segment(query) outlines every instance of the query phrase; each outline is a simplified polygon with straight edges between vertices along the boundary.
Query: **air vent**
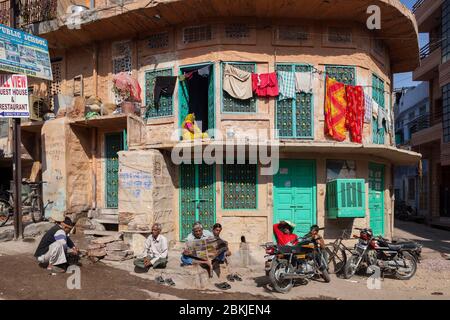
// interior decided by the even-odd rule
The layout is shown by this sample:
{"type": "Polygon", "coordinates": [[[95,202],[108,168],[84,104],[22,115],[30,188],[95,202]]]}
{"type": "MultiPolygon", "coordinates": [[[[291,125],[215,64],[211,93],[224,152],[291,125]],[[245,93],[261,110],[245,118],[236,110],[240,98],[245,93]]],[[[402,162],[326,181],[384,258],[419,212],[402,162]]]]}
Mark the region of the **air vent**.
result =
{"type": "Polygon", "coordinates": [[[183,31],[183,42],[186,44],[193,43],[201,41],[208,41],[212,39],[212,33],[211,26],[209,25],[204,25],[202,26],[198,26],[185,28],[183,31]]]}
{"type": "Polygon", "coordinates": [[[350,28],[349,28],[330,27],[328,30],[328,41],[334,43],[352,43],[352,32],[350,28]]]}
{"type": "Polygon", "coordinates": [[[305,27],[291,26],[283,26],[278,28],[278,38],[279,40],[288,41],[306,41],[309,39],[309,35],[308,31],[305,27]]]}
{"type": "Polygon", "coordinates": [[[225,34],[226,38],[231,39],[242,39],[249,38],[250,36],[250,29],[249,25],[245,24],[230,24],[225,26],[225,34]]]}
{"type": "Polygon", "coordinates": [[[156,49],[167,48],[169,45],[169,33],[167,32],[162,32],[164,33],[159,33],[151,35],[148,40],[148,47],[151,49],[156,49]]]}

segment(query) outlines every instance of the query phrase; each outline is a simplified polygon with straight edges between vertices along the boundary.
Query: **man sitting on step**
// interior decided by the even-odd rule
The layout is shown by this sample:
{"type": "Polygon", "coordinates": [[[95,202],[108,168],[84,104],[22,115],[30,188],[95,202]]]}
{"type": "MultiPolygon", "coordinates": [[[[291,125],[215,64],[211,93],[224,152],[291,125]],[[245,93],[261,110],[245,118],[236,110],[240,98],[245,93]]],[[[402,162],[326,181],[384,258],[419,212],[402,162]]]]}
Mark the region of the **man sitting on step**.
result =
{"type": "Polygon", "coordinates": [[[68,264],[69,256],[70,255],[78,257],[78,250],[68,236],[74,225],[70,218],[66,217],[63,222],[58,222],[50,229],[45,233],[40,242],[34,255],[37,259],[40,265],[46,267],[53,272],[61,273],[65,272],[68,264]]]}
{"type": "MultiPolygon", "coordinates": [[[[196,240],[202,240],[210,238],[214,238],[214,235],[208,230],[204,230],[203,225],[199,222],[195,222],[193,226],[192,231],[186,238],[186,242],[190,242],[196,240]]],[[[195,259],[192,255],[192,251],[191,253],[187,247],[183,252],[181,258],[181,266],[183,266],[192,265],[195,259]]],[[[206,261],[201,261],[204,262],[206,261]]]]}
{"type": "Polygon", "coordinates": [[[161,234],[162,227],[160,223],[154,223],[151,230],[151,234],[146,240],[144,246],[144,251],[134,260],[134,264],[138,272],[141,271],[147,271],[151,268],[155,269],[158,268],[165,268],[167,264],[168,260],[168,244],[167,239],[161,234]]]}

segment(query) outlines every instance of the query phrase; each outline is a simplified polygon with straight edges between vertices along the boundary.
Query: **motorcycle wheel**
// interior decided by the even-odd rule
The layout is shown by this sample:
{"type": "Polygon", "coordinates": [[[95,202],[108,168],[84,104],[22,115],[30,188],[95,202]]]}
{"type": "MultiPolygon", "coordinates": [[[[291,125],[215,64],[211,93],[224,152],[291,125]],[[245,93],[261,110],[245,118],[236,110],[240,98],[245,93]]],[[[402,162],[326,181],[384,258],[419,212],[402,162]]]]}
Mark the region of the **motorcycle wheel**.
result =
{"type": "Polygon", "coordinates": [[[344,277],[345,279],[349,279],[356,273],[357,269],[356,263],[359,257],[356,255],[352,255],[347,261],[346,265],[344,267],[344,277]]]}
{"type": "Polygon", "coordinates": [[[269,273],[269,276],[272,286],[277,292],[282,293],[288,293],[292,288],[294,284],[294,283],[293,279],[286,279],[284,280],[280,279],[279,275],[282,270],[287,268],[288,272],[293,272],[293,267],[292,265],[287,263],[288,262],[279,262],[277,265],[273,266],[269,273]]]}
{"type": "Polygon", "coordinates": [[[30,210],[31,217],[34,223],[40,222],[43,220],[43,216],[40,204],[37,198],[33,198],[31,205],[31,212],[30,210]]]}
{"type": "Polygon", "coordinates": [[[417,264],[416,260],[414,256],[407,252],[403,252],[403,260],[407,266],[408,265],[409,265],[408,270],[404,272],[399,272],[401,268],[402,270],[407,269],[402,267],[396,270],[395,275],[396,278],[400,280],[408,280],[412,278],[416,272],[417,268],[417,264]]]}
{"type": "Polygon", "coordinates": [[[9,212],[10,210],[10,206],[9,202],[2,199],[0,199],[0,227],[4,226],[8,221],[10,217],[11,216],[9,212]]]}
{"type": "Polygon", "coordinates": [[[333,254],[334,250],[334,248],[332,244],[326,246],[325,251],[323,251],[325,259],[327,260],[328,268],[329,273],[333,274],[337,274],[341,273],[345,265],[347,260],[347,256],[344,250],[341,249],[337,250],[335,254],[333,254]]]}

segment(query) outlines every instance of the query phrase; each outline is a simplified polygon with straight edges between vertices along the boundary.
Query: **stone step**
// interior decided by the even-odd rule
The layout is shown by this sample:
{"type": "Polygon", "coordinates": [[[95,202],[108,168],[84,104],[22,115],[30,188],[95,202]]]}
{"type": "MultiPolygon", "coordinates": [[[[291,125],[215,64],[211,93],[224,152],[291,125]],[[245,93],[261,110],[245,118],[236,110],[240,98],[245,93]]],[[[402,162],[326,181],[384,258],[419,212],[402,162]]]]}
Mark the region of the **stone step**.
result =
{"type": "Polygon", "coordinates": [[[109,231],[91,230],[84,230],[84,234],[86,235],[90,235],[107,236],[114,236],[122,233],[115,231],[109,231]]]}
{"type": "Polygon", "coordinates": [[[100,215],[92,219],[102,224],[117,224],[119,223],[118,219],[118,215],[100,215]]]}

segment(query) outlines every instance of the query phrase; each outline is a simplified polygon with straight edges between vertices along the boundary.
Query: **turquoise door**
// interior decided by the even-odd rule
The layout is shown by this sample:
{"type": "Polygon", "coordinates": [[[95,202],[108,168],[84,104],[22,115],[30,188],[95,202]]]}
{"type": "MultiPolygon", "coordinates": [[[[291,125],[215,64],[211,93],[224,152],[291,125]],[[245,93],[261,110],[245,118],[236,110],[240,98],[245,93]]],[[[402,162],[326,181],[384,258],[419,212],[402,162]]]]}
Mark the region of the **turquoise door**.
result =
{"type": "Polygon", "coordinates": [[[199,221],[203,224],[204,228],[210,230],[215,222],[215,165],[206,165],[184,164],[180,166],[180,240],[184,240],[191,231],[194,222],[199,221]]]}
{"type": "Polygon", "coordinates": [[[373,231],[374,235],[384,235],[384,227],[385,223],[384,218],[384,176],[385,170],[384,165],[371,163],[369,165],[369,202],[370,222],[370,226],[373,231]]]}
{"type": "Polygon", "coordinates": [[[281,220],[288,220],[296,224],[295,233],[300,236],[307,233],[312,225],[316,223],[316,168],[314,160],[280,160],[280,167],[279,171],[274,178],[274,223],[278,223],[281,220]]]}
{"type": "Polygon", "coordinates": [[[116,133],[111,133],[105,134],[105,151],[106,173],[105,181],[106,199],[105,204],[106,208],[118,208],[118,168],[119,170],[118,152],[124,149],[124,136],[123,132],[118,132],[116,133]]]}

